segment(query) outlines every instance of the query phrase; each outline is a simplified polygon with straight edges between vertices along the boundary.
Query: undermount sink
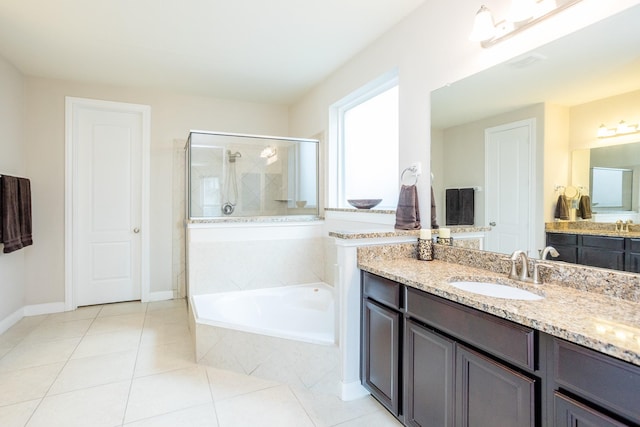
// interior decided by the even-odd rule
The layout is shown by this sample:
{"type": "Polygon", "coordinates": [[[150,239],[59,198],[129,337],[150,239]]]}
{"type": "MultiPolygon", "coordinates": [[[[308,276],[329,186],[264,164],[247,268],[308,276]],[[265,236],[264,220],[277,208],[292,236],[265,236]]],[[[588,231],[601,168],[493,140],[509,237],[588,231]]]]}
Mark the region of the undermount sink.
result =
{"type": "Polygon", "coordinates": [[[448,283],[460,290],[487,296],[505,299],[522,300],[539,300],[544,299],[544,297],[532,292],[520,288],[488,282],[476,281],[456,281],[448,283]]]}

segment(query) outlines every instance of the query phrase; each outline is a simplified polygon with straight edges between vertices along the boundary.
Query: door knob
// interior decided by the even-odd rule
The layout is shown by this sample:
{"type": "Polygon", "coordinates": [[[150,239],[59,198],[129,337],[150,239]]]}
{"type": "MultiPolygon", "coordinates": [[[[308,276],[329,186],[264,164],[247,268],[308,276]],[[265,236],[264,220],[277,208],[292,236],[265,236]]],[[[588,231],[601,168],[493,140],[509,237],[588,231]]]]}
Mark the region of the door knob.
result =
{"type": "Polygon", "coordinates": [[[137,234],[138,233],[140,232],[140,229],[137,227],[133,229],[133,232],[137,234]]]}
{"type": "Polygon", "coordinates": [[[488,224],[491,226],[496,226],[496,222],[493,222],[493,221],[488,224]]]}

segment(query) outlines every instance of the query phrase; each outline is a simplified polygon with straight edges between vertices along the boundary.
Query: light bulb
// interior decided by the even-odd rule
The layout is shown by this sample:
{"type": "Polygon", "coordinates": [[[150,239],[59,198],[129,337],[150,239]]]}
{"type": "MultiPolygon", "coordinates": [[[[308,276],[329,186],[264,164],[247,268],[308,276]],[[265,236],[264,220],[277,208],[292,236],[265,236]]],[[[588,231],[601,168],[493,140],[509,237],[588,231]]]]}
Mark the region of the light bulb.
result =
{"type": "Polygon", "coordinates": [[[495,35],[495,27],[492,14],[490,10],[486,6],[482,5],[475,17],[474,25],[473,30],[469,37],[470,40],[478,42],[485,41],[492,39],[495,35]]]}

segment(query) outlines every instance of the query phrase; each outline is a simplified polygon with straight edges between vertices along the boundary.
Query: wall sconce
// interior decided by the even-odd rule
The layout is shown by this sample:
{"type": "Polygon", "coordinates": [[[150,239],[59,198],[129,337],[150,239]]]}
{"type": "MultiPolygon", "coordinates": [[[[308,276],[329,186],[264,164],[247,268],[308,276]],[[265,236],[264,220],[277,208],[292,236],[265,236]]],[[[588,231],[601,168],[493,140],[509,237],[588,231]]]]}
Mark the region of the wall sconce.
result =
{"type": "Polygon", "coordinates": [[[513,0],[506,18],[494,25],[494,20],[491,12],[486,6],[482,5],[478,11],[475,18],[473,30],[469,38],[472,41],[480,42],[482,47],[487,48],[520,32],[582,0],[513,0]]]}
{"type": "Polygon", "coordinates": [[[597,135],[598,138],[606,138],[638,133],[640,133],[640,125],[636,124],[631,125],[627,124],[624,120],[621,120],[618,125],[614,128],[608,128],[603,124],[598,128],[597,135]]]}

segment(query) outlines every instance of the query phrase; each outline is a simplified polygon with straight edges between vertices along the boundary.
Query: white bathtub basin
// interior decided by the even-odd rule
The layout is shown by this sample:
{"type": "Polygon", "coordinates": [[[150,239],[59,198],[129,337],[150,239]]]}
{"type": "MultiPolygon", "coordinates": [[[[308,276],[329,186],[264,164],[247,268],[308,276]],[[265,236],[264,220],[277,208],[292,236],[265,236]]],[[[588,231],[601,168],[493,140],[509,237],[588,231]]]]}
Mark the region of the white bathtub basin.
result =
{"type": "Polygon", "coordinates": [[[542,300],[544,297],[532,292],[520,288],[488,282],[464,281],[456,281],[454,282],[450,282],[449,284],[461,290],[486,296],[505,299],[522,300],[542,300]]]}

